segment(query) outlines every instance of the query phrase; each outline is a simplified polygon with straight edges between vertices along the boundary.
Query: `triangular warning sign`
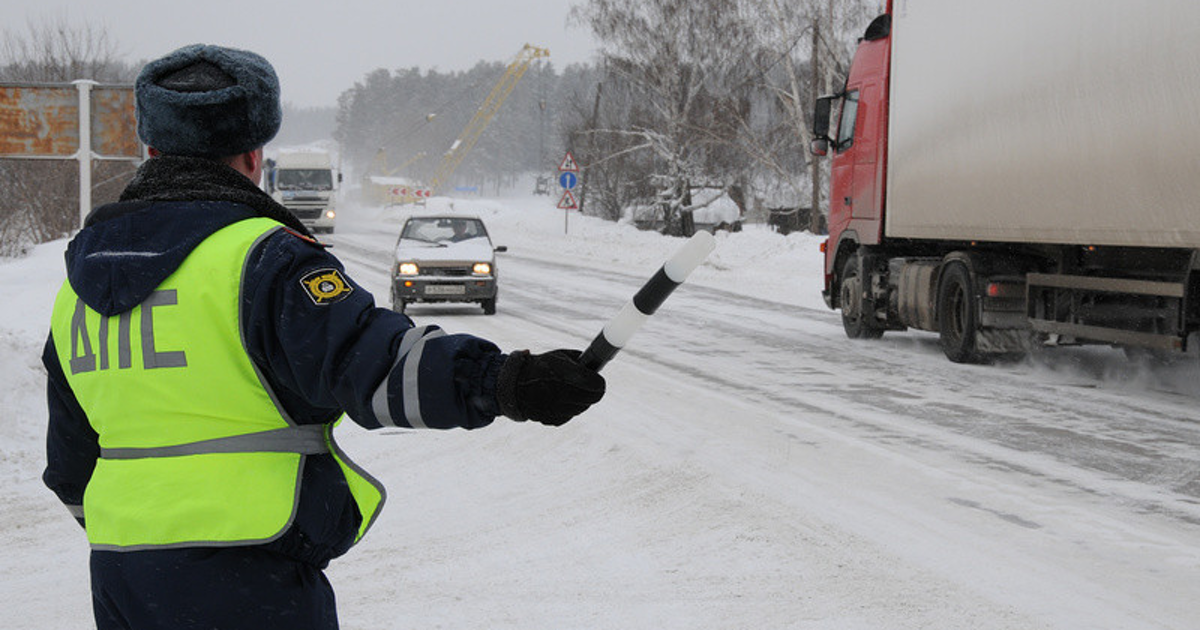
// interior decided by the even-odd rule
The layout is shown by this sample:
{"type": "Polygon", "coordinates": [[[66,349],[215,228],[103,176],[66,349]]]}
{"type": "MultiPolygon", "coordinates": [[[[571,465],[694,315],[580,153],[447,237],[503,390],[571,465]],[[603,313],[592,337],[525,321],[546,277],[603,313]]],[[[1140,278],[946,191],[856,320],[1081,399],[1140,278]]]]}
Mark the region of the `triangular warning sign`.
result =
{"type": "Polygon", "coordinates": [[[557,205],[557,208],[567,210],[574,210],[579,209],[575,198],[570,190],[566,190],[557,205]]]}
{"type": "Polygon", "coordinates": [[[577,172],[580,170],[578,165],[570,152],[567,152],[557,170],[564,172],[577,172]]]}

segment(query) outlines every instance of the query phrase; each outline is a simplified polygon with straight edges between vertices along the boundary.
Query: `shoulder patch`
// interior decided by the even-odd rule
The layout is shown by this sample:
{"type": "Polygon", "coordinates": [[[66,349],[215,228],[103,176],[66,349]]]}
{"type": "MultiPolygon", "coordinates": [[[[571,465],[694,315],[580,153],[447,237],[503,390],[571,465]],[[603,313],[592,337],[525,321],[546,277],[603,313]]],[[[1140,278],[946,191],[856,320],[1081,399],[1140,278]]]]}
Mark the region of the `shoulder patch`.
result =
{"type": "Polygon", "coordinates": [[[336,268],[327,268],[314,271],[301,278],[300,283],[315,305],[326,305],[335,303],[344,299],[352,293],[354,288],[336,268]]]}

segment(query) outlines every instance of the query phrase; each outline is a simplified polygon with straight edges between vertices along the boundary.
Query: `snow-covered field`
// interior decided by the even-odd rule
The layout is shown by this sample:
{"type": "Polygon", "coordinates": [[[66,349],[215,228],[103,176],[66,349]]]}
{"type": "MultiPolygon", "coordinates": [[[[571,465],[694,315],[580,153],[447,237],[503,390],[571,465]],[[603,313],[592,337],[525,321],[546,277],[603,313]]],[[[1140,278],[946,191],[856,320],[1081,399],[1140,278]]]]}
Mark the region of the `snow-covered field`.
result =
{"type": "MultiPolygon", "coordinates": [[[[1140,369],[1109,349],[1076,349],[1007,366],[955,366],[941,356],[931,335],[906,332],[870,344],[845,340],[836,314],[824,309],[818,237],[778,235],[752,225],[741,233],[719,233],[717,250],[607,368],[609,395],[598,406],[560,430],[504,421],[477,432],[341,431],[342,445],[389,487],[389,504],[368,538],[330,568],[344,628],[789,628],[839,629],[1200,628],[1200,401],[1198,364],[1140,369]]],[[[0,605],[10,628],[90,628],[86,540],[40,479],[45,416],[40,356],[65,241],[39,247],[28,259],[0,263],[13,297],[0,303],[0,348],[5,354],[0,392],[0,472],[9,479],[0,521],[0,605]]],[[[501,290],[497,316],[484,317],[476,306],[412,306],[414,320],[489,338],[507,349],[583,346],[683,241],[554,210],[550,197],[453,201],[456,209],[480,214],[508,253],[500,255],[501,290]]],[[[387,270],[403,210],[350,207],[331,240],[352,276],[386,302],[387,270]]]]}

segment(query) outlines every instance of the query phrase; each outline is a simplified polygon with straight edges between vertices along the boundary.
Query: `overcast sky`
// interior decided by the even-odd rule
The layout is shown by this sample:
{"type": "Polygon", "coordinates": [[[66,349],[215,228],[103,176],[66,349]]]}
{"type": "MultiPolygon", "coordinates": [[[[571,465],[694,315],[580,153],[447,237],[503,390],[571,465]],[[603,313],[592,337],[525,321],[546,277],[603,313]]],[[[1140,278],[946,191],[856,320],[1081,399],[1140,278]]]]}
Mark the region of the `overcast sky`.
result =
{"type": "Polygon", "coordinates": [[[468,69],[480,60],[509,62],[526,42],[549,49],[555,68],[591,60],[596,43],[587,29],[565,25],[569,9],[583,0],[294,0],[290,2],[242,0],[195,0],[180,3],[163,0],[92,0],[88,2],[49,0],[1,0],[0,25],[21,32],[25,23],[65,17],[75,26],[85,22],[104,27],[128,61],[150,59],[190,43],[210,43],[249,49],[264,55],[274,64],[281,79],[283,100],[301,107],[335,105],[337,97],[371,70],[416,67],[446,71],[468,69]]]}

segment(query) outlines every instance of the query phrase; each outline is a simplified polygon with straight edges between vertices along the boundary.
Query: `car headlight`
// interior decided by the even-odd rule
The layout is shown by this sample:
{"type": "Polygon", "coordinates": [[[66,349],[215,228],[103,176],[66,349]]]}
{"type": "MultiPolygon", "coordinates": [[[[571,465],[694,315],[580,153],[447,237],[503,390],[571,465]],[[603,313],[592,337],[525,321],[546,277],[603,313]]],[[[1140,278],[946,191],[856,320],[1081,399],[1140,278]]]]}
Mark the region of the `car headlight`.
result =
{"type": "Polygon", "coordinates": [[[417,264],[413,262],[400,262],[397,269],[399,275],[416,275],[420,272],[417,264]]]}
{"type": "Polygon", "coordinates": [[[491,271],[491,264],[483,262],[474,263],[473,270],[474,275],[490,275],[491,271]]]}

